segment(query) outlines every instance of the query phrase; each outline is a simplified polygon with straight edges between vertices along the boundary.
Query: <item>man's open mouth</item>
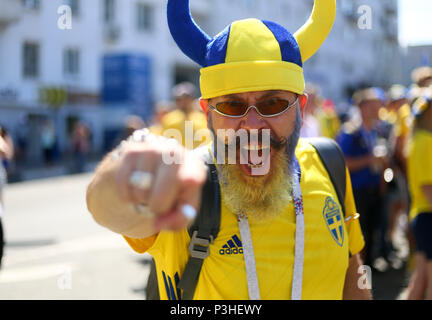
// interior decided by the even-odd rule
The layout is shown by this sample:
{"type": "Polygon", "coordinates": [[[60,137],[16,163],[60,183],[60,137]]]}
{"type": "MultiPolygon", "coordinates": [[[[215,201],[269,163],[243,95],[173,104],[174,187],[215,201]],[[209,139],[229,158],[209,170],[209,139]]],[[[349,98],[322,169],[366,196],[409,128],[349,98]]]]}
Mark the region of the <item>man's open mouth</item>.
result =
{"type": "Polygon", "coordinates": [[[267,174],[270,166],[270,161],[271,149],[270,145],[264,145],[260,143],[249,143],[240,147],[240,151],[239,164],[244,172],[249,175],[254,176],[254,175],[261,176],[267,174]]]}

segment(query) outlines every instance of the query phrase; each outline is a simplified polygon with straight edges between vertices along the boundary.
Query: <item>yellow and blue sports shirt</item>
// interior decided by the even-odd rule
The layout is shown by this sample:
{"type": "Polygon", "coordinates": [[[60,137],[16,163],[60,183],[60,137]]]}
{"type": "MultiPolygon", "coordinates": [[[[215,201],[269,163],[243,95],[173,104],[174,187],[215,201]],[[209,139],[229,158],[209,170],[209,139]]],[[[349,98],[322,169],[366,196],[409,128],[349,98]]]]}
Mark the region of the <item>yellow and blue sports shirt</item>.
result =
{"type": "MultiPolygon", "coordinates": [[[[304,206],[306,232],[305,243],[302,299],[342,299],[345,279],[348,263],[348,250],[354,255],[360,252],[365,245],[358,219],[343,225],[343,217],[338,199],[332,183],[315,149],[309,144],[300,140],[296,153],[302,171],[301,182],[304,206]]],[[[286,209],[279,217],[272,221],[255,223],[250,221],[251,236],[253,244],[261,298],[271,300],[285,300],[291,298],[292,275],[293,271],[296,221],[293,203],[287,203],[286,209]]],[[[236,300],[245,300],[249,298],[246,277],[241,236],[235,215],[224,206],[222,198],[221,220],[220,231],[214,243],[210,245],[210,254],[204,261],[195,293],[194,299],[205,300],[236,300]]],[[[178,299],[181,293],[175,288],[183,272],[189,256],[188,248],[190,237],[186,229],[180,232],[162,232],[146,239],[133,239],[125,237],[130,246],[138,253],[148,252],[155,258],[160,295],[161,299],[178,299]]],[[[345,198],[346,216],[354,215],[356,211],[349,175],[347,173],[346,200],[345,198]]]]}
{"type": "Polygon", "coordinates": [[[424,130],[417,130],[414,134],[409,150],[408,165],[408,179],[412,202],[411,203],[410,218],[411,222],[418,214],[423,213],[432,212],[432,206],[426,198],[422,189],[422,186],[427,185],[432,185],[432,133],[424,130]]]}

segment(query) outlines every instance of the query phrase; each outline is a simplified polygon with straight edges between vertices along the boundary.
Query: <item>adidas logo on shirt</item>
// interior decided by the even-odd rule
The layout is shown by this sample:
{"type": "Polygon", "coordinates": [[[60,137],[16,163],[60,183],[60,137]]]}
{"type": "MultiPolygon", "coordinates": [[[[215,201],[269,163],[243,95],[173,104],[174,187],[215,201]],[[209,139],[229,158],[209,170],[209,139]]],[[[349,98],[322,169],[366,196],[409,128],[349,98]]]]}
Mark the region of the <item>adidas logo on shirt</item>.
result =
{"type": "Polygon", "coordinates": [[[241,254],[243,254],[243,248],[242,243],[238,236],[236,235],[235,235],[229,240],[228,240],[226,244],[219,250],[219,254],[222,255],[241,254]]]}

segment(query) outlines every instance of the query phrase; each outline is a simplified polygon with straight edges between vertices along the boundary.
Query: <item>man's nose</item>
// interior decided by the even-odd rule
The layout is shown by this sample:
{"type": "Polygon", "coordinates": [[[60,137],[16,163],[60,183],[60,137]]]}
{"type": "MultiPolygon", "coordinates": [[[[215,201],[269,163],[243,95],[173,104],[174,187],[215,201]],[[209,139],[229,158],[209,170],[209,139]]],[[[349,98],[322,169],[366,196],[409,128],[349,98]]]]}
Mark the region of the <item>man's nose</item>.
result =
{"type": "Polygon", "coordinates": [[[263,117],[258,113],[256,108],[254,107],[250,108],[246,115],[243,117],[241,122],[240,127],[247,130],[256,129],[262,129],[266,128],[266,123],[263,117]]]}

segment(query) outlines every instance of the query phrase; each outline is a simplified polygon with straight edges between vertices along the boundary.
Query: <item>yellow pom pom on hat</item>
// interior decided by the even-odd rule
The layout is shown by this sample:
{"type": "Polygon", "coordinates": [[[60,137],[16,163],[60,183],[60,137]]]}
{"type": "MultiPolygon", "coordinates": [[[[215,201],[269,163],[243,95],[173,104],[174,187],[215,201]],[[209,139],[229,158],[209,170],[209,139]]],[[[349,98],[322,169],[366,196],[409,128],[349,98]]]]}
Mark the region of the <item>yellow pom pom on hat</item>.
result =
{"type": "Polygon", "coordinates": [[[181,50],[190,58],[202,66],[200,82],[200,86],[203,100],[225,95],[245,92],[271,90],[285,90],[303,94],[305,89],[305,82],[303,72],[303,63],[315,54],[324,42],[331,30],[335,19],[336,11],[336,0],[315,0],[314,8],[310,17],[306,24],[293,35],[282,26],[274,22],[255,19],[248,19],[235,21],[212,39],[197,26],[190,13],[189,0],[169,0],[167,10],[169,28],[174,39],[181,50]]]}

